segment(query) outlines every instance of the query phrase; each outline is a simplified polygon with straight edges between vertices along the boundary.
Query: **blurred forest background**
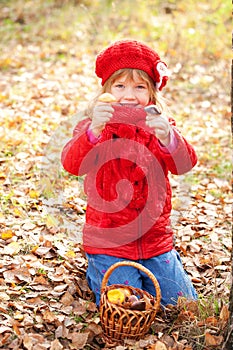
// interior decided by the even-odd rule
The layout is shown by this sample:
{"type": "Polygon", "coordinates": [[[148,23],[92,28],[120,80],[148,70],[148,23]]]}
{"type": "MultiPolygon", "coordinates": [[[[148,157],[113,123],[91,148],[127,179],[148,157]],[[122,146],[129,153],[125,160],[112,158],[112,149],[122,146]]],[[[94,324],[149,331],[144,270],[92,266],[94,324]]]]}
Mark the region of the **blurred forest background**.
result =
{"type": "Polygon", "coordinates": [[[232,6],[229,1],[155,0],[140,1],[136,0],[115,1],[103,0],[83,1],[73,0],[0,0],[0,9],[0,208],[0,321],[0,347],[7,349],[53,350],[66,349],[98,349],[104,347],[98,315],[93,298],[85,282],[86,261],[81,247],[81,233],[85,215],[85,196],[82,189],[82,179],[69,176],[60,165],[60,154],[62,146],[71,135],[73,126],[80,118],[79,114],[94,96],[99,87],[99,82],[94,73],[95,55],[114,40],[129,38],[143,41],[156,50],[167,64],[171,72],[171,77],[164,92],[179,128],[196,149],[199,159],[198,164],[192,172],[179,178],[171,178],[174,196],[173,201],[173,219],[177,240],[177,248],[200,296],[200,301],[196,310],[181,303],[175,310],[171,309],[165,317],[161,315],[157,327],[144,341],[136,345],[126,344],[124,348],[197,350],[206,349],[221,349],[229,316],[227,311],[229,291],[231,283],[230,257],[231,247],[231,129],[230,120],[231,16],[232,6]]]}

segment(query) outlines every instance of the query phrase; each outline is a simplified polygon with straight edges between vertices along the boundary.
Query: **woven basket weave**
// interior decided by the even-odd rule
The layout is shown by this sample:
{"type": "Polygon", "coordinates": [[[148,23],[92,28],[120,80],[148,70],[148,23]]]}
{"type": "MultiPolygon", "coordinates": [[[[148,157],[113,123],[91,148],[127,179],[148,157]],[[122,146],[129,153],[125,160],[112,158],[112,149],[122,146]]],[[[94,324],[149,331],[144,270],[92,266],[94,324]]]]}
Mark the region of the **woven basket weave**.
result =
{"type": "Polygon", "coordinates": [[[100,312],[100,316],[104,337],[107,341],[111,342],[122,343],[126,339],[140,340],[149,330],[151,325],[155,318],[158,309],[160,305],[161,295],[160,288],[157,280],[153,274],[145,267],[138,263],[130,261],[122,261],[112,265],[105,274],[102,282],[101,291],[100,312]],[[137,288],[127,285],[128,290],[142,298],[149,298],[151,302],[151,307],[143,311],[128,309],[122,306],[109,301],[107,295],[108,291],[117,288],[125,288],[126,286],[121,284],[114,284],[107,287],[107,283],[111,273],[120,266],[131,266],[142,271],[147,274],[152,281],[154,285],[156,293],[156,298],[147,292],[137,288]]]}

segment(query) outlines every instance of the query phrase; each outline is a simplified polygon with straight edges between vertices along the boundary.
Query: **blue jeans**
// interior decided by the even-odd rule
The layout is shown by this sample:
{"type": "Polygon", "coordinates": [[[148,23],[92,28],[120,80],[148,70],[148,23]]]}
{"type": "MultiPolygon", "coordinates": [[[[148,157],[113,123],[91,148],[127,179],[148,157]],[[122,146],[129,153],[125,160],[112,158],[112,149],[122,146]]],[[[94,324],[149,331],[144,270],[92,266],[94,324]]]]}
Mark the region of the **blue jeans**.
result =
{"type": "MultiPolygon", "coordinates": [[[[151,271],[157,279],[160,286],[162,298],[161,299],[161,305],[176,304],[178,297],[183,296],[189,299],[197,299],[197,294],[188,275],[187,274],[184,269],[179,254],[175,249],[158,256],[145,260],[141,259],[136,261],[151,271]]],[[[88,259],[87,280],[90,287],[96,297],[96,304],[99,305],[100,299],[100,292],[103,276],[110,266],[117,262],[128,259],[119,258],[112,256],[96,254],[86,254],[88,259]]],[[[123,284],[128,285],[145,290],[155,296],[155,289],[152,281],[145,273],[130,266],[123,266],[115,269],[112,273],[109,278],[108,284],[123,284]]]]}

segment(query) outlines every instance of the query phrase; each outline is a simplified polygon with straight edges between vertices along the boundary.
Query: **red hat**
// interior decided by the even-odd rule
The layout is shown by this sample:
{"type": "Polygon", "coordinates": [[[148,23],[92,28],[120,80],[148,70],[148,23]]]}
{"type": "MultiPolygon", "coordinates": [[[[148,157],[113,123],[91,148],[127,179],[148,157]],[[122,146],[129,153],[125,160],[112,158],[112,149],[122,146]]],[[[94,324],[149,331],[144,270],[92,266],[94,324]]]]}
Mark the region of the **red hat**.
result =
{"type": "Polygon", "coordinates": [[[117,41],[99,53],[96,60],[96,67],[95,71],[97,76],[102,79],[102,86],[110,76],[116,71],[125,68],[139,69],[145,71],[152,79],[155,83],[157,89],[161,90],[166,85],[168,78],[168,72],[167,65],[161,61],[159,55],[153,50],[145,44],[141,42],[134,40],[120,40],[122,41],[117,41]]]}

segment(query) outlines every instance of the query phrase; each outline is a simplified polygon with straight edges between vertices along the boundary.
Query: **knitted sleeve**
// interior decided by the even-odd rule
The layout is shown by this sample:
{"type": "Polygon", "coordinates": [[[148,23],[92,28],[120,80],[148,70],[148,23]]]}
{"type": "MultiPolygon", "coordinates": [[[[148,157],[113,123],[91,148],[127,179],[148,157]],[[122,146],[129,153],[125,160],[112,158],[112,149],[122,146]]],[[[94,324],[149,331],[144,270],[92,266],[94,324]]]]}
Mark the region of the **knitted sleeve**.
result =
{"type": "Polygon", "coordinates": [[[61,157],[61,161],[63,166],[65,170],[72,174],[77,176],[81,176],[87,173],[92,167],[96,160],[97,152],[94,151],[90,152],[95,146],[89,139],[87,133],[88,128],[90,124],[90,119],[85,119],[78,124],[75,128],[73,133],[73,137],[64,147],[62,151],[61,157]]]}
{"type": "Polygon", "coordinates": [[[177,141],[177,145],[174,151],[170,152],[164,152],[160,149],[160,152],[163,152],[162,156],[163,160],[165,163],[167,167],[168,171],[169,171],[173,174],[180,175],[185,173],[189,171],[196,165],[197,161],[197,157],[196,153],[194,149],[182,135],[178,132],[176,128],[173,127],[175,137],[177,141]]]}

